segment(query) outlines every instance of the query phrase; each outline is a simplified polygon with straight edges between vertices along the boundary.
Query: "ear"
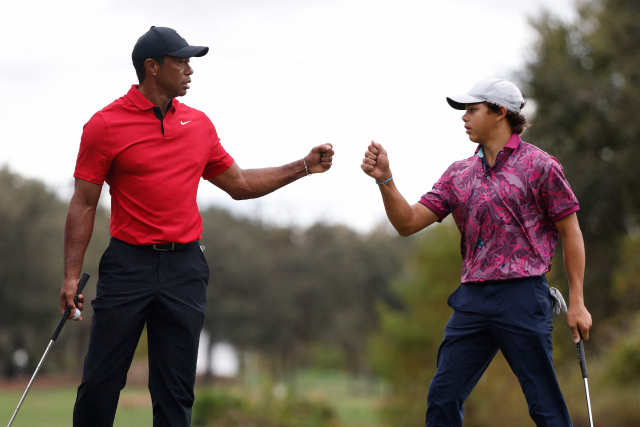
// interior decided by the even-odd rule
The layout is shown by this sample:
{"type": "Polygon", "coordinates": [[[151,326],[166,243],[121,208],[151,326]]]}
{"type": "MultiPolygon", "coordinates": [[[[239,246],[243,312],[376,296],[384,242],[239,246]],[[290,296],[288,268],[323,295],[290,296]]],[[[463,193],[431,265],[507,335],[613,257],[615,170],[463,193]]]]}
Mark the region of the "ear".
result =
{"type": "Polygon", "coordinates": [[[147,74],[155,76],[157,75],[157,73],[159,65],[155,60],[149,58],[145,60],[144,65],[145,71],[146,69],[147,74]]]}
{"type": "Polygon", "coordinates": [[[507,108],[501,105],[499,107],[499,111],[496,115],[496,122],[497,122],[506,117],[507,113],[507,108]]]}

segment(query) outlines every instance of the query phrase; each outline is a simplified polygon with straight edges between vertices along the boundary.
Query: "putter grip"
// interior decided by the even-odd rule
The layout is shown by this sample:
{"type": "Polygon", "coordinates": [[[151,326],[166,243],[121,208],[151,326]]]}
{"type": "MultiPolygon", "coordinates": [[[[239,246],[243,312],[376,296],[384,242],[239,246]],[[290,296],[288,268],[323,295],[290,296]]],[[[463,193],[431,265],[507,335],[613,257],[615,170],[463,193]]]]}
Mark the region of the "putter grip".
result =
{"type": "MultiPolygon", "coordinates": [[[[57,338],[66,321],[70,314],[70,309],[71,308],[67,307],[58,324],[51,338],[51,341],[55,341],[57,338]]],[[[73,299],[74,305],[77,304],[77,300],[80,293],[81,294],[84,288],[87,283],[90,276],[86,273],[83,274],[78,285],[77,291],[73,299]]]]}
{"type": "Polygon", "coordinates": [[[580,333],[580,340],[578,344],[577,345],[578,356],[583,378],[587,378],[587,373],[585,356],[584,347],[582,336],[580,333]]]}

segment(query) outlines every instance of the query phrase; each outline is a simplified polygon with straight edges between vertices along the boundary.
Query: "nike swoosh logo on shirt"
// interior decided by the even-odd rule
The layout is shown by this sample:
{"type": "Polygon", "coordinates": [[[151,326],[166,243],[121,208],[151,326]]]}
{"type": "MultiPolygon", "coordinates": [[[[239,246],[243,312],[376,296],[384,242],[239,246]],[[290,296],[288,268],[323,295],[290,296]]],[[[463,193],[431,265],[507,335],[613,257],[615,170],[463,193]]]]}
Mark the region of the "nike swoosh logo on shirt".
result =
{"type": "Polygon", "coordinates": [[[192,121],[189,121],[185,122],[181,121],[181,125],[185,125],[191,122],[192,121]]]}

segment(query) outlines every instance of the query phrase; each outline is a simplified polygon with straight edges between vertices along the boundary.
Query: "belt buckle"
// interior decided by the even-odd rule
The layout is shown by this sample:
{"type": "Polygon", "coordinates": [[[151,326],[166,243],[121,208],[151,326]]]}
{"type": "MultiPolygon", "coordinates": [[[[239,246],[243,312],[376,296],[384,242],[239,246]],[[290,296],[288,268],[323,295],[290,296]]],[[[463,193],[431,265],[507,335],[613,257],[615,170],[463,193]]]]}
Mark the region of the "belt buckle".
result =
{"type": "Polygon", "coordinates": [[[157,244],[155,244],[153,245],[153,249],[157,251],[171,251],[175,250],[175,242],[172,242],[171,245],[171,247],[166,249],[160,248],[157,247],[157,244]]]}

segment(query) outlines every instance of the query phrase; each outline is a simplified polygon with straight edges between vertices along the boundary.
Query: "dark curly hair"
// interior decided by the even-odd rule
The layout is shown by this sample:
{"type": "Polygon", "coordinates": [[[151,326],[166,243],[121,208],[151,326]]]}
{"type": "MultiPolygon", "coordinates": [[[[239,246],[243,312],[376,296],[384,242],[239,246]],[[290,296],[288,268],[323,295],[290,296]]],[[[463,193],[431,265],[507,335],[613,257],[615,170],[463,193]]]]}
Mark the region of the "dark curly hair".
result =
{"type": "MultiPolygon", "coordinates": [[[[512,112],[508,110],[507,111],[506,117],[510,124],[512,129],[513,133],[520,135],[531,125],[523,114],[519,113],[512,112]]],[[[489,110],[490,111],[497,114],[500,113],[500,106],[489,102],[485,102],[489,110]]],[[[526,103],[525,101],[521,106],[522,109],[526,103]]]]}

